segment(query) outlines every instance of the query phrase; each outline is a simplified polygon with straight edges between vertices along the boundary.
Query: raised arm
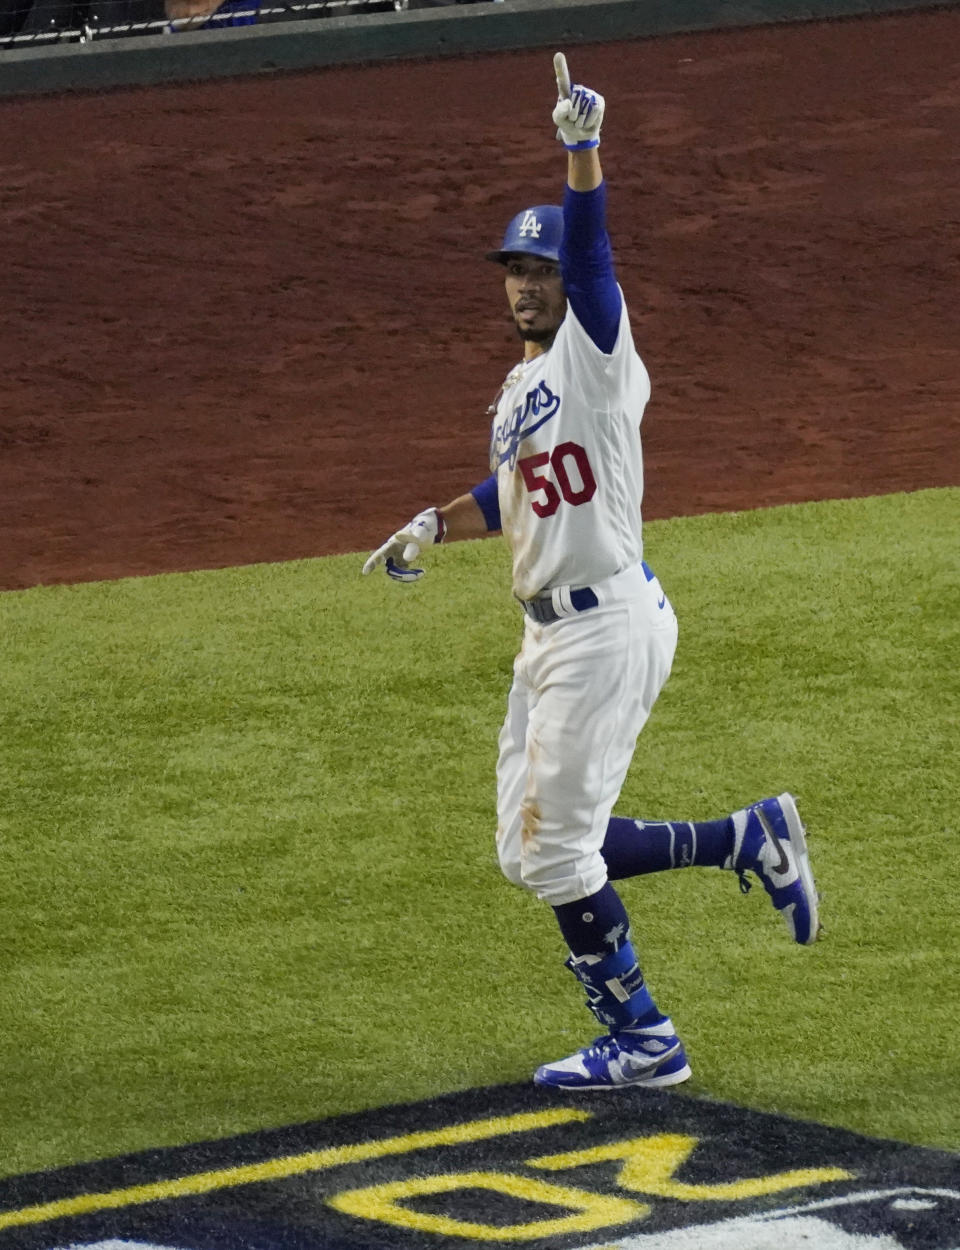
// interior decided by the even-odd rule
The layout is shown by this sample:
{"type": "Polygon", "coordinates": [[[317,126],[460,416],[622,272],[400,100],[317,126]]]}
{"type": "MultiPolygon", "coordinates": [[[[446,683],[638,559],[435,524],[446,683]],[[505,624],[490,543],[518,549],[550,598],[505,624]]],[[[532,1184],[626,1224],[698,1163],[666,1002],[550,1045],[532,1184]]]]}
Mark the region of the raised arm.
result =
{"type": "Polygon", "coordinates": [[[603,177],[598,147],[583,149],[568,149],[568,163],[567,184],[570,189],[579,193],[588,193],[596,190],[602,183],[603,177]]]}
{"type": "Polygon", "coordinates": [[[604,98],[589,88],[579,85],[571,86],[564,54],[557,53],[554,60],[559,98],[552,117],[567,151],[567,186],[564,202],[564,237],[560,252],[560,263],[567,299],[577,318],[597,347],[606,354],[613,352],[619,329],[622,299],[616,280],[611,249],[606,229],[606,191],[599,154],[600,129],[605,109],[604,98]]]}

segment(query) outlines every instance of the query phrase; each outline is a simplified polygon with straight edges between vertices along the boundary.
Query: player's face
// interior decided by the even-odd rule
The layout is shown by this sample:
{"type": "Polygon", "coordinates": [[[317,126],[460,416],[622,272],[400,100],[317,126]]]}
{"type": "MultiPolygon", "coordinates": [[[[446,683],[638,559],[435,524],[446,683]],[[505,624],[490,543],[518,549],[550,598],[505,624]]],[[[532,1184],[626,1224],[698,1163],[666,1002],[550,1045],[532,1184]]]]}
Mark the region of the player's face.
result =
{"type": "Polygon", "coordinates": [[[553,339],[566,313],[566,299],[562,278],[556,263],[533,255],[518,254],[510,258],[506,265],[506,290],[509,303],[519,335],[525,342],[544,343],[553,339]]]}

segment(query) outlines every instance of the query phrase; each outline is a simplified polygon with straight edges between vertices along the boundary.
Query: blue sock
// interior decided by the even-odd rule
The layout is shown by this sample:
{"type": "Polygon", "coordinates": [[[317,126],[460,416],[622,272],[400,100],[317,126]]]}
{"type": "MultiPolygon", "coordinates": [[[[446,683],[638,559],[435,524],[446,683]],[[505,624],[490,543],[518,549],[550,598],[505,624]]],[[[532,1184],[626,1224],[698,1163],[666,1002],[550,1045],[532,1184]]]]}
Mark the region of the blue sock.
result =
{"type": "Polygon", "coordinates": [[[722,866],[732,853],[734,836],[732,817],[704,822],[647,822],[612,816],[609,822],[601,852],[606,862],[610,880],[617,880],[677,868],[693,866],[722,866]]]}
{"type": "Polygon", "coordinates": [[[601,956],[617,951],[629,937],[629,921],[623,902],[609,881],[598,892],[581,900],[555,907],[554,911],[566,944],[574,958],[589,955],[601,956]]]}
{"type": "MultiPolygon", "coordinates": [[[[629,921],[623,902],[609,881],[598,892],[584,899],[553,908],[564,939],[574,959],[586,956],[602,957],[617,951],[630,938],[629,921]]],[[[646,995],[650,1005],[632,1024],[643,1026],[659,1023],[666,1018],[659,1010],[647,990],[646,995]]],[[[644,987],[642,973],[636,966],[634,990],[644,987]]]]}

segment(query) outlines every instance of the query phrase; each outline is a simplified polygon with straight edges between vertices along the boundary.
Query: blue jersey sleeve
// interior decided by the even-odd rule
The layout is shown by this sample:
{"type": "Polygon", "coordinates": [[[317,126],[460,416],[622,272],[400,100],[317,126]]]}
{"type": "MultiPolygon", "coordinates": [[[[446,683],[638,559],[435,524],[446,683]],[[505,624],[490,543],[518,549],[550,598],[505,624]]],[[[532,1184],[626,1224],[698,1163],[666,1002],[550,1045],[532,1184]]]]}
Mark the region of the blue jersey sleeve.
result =
{"type": "Polygon", "coordinates": [[[502,528],[499,503],[497,479],[495,475],[491,475],[483,482],[471,489],[471,493],[483,513],[487,526],[488,531],[496,531],[502,528]]]}
{"type": "Polygon", "coordinates": [[[564,233],[559,255],[561,271],[569,304],[593,342],[605,354],[611,353],[616,343],[622,308],[622,297],[616,281],[611,247],[606,228],[606,184],[602,183],[594,191],[578,193],[567,186],[564,201],[564,233]]]}

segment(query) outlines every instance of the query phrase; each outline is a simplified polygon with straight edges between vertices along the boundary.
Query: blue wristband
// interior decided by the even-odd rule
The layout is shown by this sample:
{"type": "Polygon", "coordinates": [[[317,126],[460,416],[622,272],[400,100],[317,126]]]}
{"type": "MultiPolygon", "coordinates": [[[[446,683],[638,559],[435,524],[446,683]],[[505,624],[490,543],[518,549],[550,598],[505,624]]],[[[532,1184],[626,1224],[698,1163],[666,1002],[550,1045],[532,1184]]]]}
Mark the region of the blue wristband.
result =
{"type": "Polygon", "coordinates": [[[596,137],[584,140],[573,144],[565,143],[564,146],[569,151],[583,150],[598,147],[599,145],[599,138],[596,137]]]}

